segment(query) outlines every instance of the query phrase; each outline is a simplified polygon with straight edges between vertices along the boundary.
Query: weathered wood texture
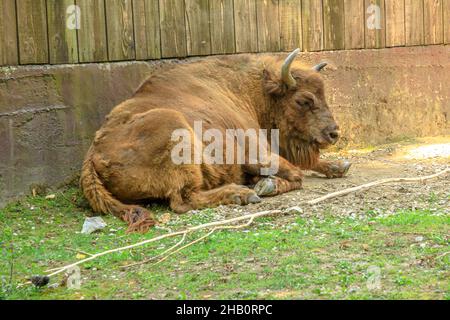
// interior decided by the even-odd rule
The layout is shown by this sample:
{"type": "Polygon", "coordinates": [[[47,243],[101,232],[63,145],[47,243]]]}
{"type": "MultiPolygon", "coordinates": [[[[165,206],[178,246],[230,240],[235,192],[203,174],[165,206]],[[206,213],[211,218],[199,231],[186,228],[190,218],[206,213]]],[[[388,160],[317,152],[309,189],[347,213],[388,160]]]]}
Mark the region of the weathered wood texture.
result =
{"type": "Polygon", "coordinates": [[[110,61],[131,60],[135,59],[134,30],[133,19],[132,0],[107,0],[106,7],[107,35],[109,59],[110,61]]]}
{"type": "Polygon", "coordinates": [[[134,25],[136,60],[157,59],[161,58],[161,39],[160,34],[159,11],[159,2],[154,0],[133,0],[133,19],[134,25]]]}
{"type": "Polygon", "coordinates": [[[443,24],[444,32],[444,41],[446,44],[450,44],[450,0],[444,0],[443,5],[443,20],[444,26],[443,24]]]}
{"type": "Polygon", "coordinates": [[[424,43],[428,45],[439,44],[444,43],[443,18],[443,0],[424,0],[424,31],[425,29],[424,43]]]}
{"type": "Polygon", "coordinates": [[[74,63],[78,62],[77,26],[78,24],[78,13],[75,5],[75,0],[47,0],[48,26],[49,54],[50,64],[74,63]]]}
{"type": "Polygon", "coordinates": [[[364,13],[365,9],[364,5],[364,1],[344,0],[344,6],[345,14],[344,18],[345,22],[345,49],[361,49],[365,47],[365,17],[364,13]]]}
{"type": "Polygon", "coordinates": [[[386,25],[385,4],[385,0],[365,0],[365,47],[369,49],[376,48],[381,48],[385,47],[386,43],[386,25]]]}
{"type": "Polygon", "coordinates": [[[281,51],[289,51],[298,48],[302,49],[303,46],[302,41],[302,29],[301,0],[279,0],[280,26],[280,47],[281,51]]]}
{"type": "Polygon", "coordinates": [[[212,54],[221,54],[234,53],[236,49],[234,22],[234,0],[209,0],[210,17],[211,47],[212,54]]]}
{"type": "Polygon", "coordinates": [[[16,16],[15,0],[1,0],[0,3],[0,65],[16,65],[19,63],[18,52],[16,16]]]}
{"type": "Polygon", "coordinates": [[[324,29],[324,50],[337,50],[344,49],[345,43],[345,33],[344,29],[345,25],[344,18],[345,20],[344,7],[344,0],[323,0],[324,29]]]}
{"type": "Polygon", "coordinates": [[[20,64],[42,64],[49,63],[47,25],[46,0],[16,0],[17,10],[18,31],[19,47],[20,64]]]}
{"type": "Polygon", "coordinates": [[[77,0],[76,3],[80,9],[80,28],[78,31],[78,38],[79,60],[81,62],[100,62],[108,60],[108,49],[106,33],[105,5],[104,0],[77,0]]]}
{"type": "Polygon", "coordinates": [[[413,0],[405,0],[405,29],[406,35],[405,44],[409,46],[418,45],[422,45],[424,42],[424,5],[423,1],[413,0]]]}
{"type": "Polygon", "coordinates": [[[185,10],[186,22],[187,45],[188,55],[192,56],[201,55],[207,55],[211,54],[211,38],[210,27],[209,4],[209,0],[185,0],[186,6],[185,10]]]}
{"type": "Polygon", "coordinates": [[[161,49],[162,57],[168,58],[171,57],[183,57],[187,56],[187,47],[185,21],[185,5],[183,1],[175,0],[159,0],[161,37],[161,49]]]}
{"type": "Polygon", "coordinates": [[[298,48],[307,51],[384,48],[389,47],[446,44],[450,44],[450,0],[0,0],[0,65],[35,64],[55,64],[158,59],[221,54],[288,51],[298,48]]]}
{"type": "Polygon", "coordinates": [[[258,52],[271,52],[280,50],[280,34],[279,11],[278,0],[258,0],[257,3],[257,20],[258,52]]]}
{"type": "Polygon", "coordinates": [[[234,0],[235,31],[236,41],[236,53],[247,52],[257,52],[258,50],[257,20],[257,16],[256,5],[258,0],[234,0]]]}
{"type": "Polygon", "coordinates": [[[405,46],[405,0],[385,0],[386,12],[386,47],[405,46]]]}
{"type": "Polygon", "coordinates": [[[321,51],[324,47],[323,43],[324,38],[323,31],[323,9],[321,0],[302,0],[302,14],[303,46],[304,50],[309,51],[321,51]]]}

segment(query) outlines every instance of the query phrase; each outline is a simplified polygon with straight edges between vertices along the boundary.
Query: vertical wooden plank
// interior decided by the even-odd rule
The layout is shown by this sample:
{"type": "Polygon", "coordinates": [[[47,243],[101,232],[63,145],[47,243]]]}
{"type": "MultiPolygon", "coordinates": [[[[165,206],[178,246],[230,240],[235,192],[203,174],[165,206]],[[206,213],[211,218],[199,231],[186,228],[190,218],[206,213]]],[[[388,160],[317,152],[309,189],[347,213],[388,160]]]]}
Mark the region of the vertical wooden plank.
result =
{"type": "Polygon", "coordinates": [[[161,46],[162,56],[166,58],[171,57],[185,57],[187,54],[186,38],[185,19],[185,8],[184,1],[174,0],[160,0],[160,14],[161,36],[161,46]]]}
{"type": "Polygon", "coordinates": [[[213,54],[226,53],[234,53],[236,49],[235,46],[235,38],[233,0],[210,0],[209,3],[210,7],[211,31],[211,48],[213,54]]]}
{"type": "Polygon", "coordinates": [[[386,27],[385,8],[385,4],[384,0],[365,0],[365,48],[384,48],[386,44],[386,27]]]}
{"type": "Polygon", "coordinates": [[[364,16],[365,9],[363,1],[344,0],[345,19],[345,49],[359,49],[364,48],[365,44],[365,38],[364,40],[365,32],[365,21],[364,16]]]}
{"type": "Polygon", "coordinates": [[[76,0],[76,4],[80,7],[81,16],[80,17],[80,28],[78,31],[78,38],[79,60],[81,62],[100,62],[108,60],[107,49],[106,29],[105,12],[105,5],[104,0],[76,0]]]}
{"type": "Polygon", "coordinates": [[[322,0],[302,0],[302,20],[303,28],[302,26],[303,38],[303,49],[306,51],[318,51],[323,49],[323,21],[322,0]]]}
{"type": "Polygon", "coordinates": [[[185,7],[186,21],[187,49],[189,55],[206,55],[211,54],[211,39],[209,19],[209,0],[185,0],[186,8],[185,7]]]}
{"type": "Polygon", "coordinates": [[[132,60],[136,58],[135,52],[133,24],[132,1],[130,0],[107,0],[106,5],[107,36],[108,48],[108,57],[109,61],[113,61],[132,60]]]}
{"type": "Polygon", "coordinates": [[[261,0],[257,2],[257,14],[258,48],[259,52],[275,52],[280,51],[280,32],[279,9],[278,0],[261,0]]]}
{"type": "Polygon", "coordinates": [[[302,38],[302,28],[301,5],[301,0],[280,0],[279,4],[280,18],[280,47],[281,51],[291,51],[297,48],[303,49],[302,38]]]}
{"type": "Polygon", "coordinates": [[[446,44],[450,44],[450,0],[444,0],[443,5],[443,18],[444,18],[443,22],[444,34],[444,41],[446,44]]]}
{"type": "Polygon", "coordinates": [[[424,40],[424,27],[423,23],[424,13],[423,0],[405,0],[405,39],[405,44],[408,46],[419,45],[423,44],[424,40]]]}
{"type": "Polygon", "coordinates": [[[258,43],[256,9],[256,0],[234,0],[235,29],[236,43],[236,52],[240,53],[245,52],[254,52],[258,51],[258,43]]]}
{"type": "Polygon", "coordinates": [[[151,59],[157,59],[161,58],[161,47],[160,24],[160,19],[159,2],[155,0],[145,0],[146,25],[147,39],[148,57],[151,59]]]}
{"type": "Polygon", "coordinates": [[[439,44],[443,43],[443,25],[442,16],[443,18],[442,9],[443,9],[442,0],[424,0],[424,31],[425,33],[424,38],[424,42],[426,45],[435,44],[439,44]]]}
{"type": "Polygon", "coordinates": [[[135,52],[137,60],[144,60],[149,58],[147,43],[146,13],[146,0],[133,0],[133,24],[135,39],[135,52]]]}
{"type": "Polygon", "coordinates": [[[160,34],[159,13],[159,2],[154,0],[133,0],[133,16],[135,40],[136,60],[157,59],[161,58],[160,34]]]}
{"type": "Polygon", "coordinates": [[[344,49],[345,45],[344,28],[345,24],[344,19],[344,0],[323,0],[324,29],[324,50],[339,50],[344,49]]]}
{"type": "Polygon", "coordinates": [[[67,13],[69,6],[72,6],[71,14],[75,15],[77,14],[74,8],[75,0],[47,0],[48,28],[49,47],[50,59],[50,64],[74,63],[78,63],[78,56],[77,33],[75,17],[72,20],[74,28],[69,28],[67,24],[67,20],[69,17],[67,13]]]}
{"type": "Polygon", "coordinates": [[[404,0],[385,0],[386,12],[386,47],[405,46],[405,4],[404,0]]]}
{"type": "Polygon", "coordinates": [[[20,64],[43,64],[49,62],[48,49],[47,24],[46,7],[46,0],[17,0],[18,33],[19,39],[19,48],[20,64]]]}
{"type": "Polygon", "coordinates": [[[0,3],[0,65],[17,65],[19,61],[18,60],[17,27],[16,18],[15,0],[1,0],[0,3]]]}

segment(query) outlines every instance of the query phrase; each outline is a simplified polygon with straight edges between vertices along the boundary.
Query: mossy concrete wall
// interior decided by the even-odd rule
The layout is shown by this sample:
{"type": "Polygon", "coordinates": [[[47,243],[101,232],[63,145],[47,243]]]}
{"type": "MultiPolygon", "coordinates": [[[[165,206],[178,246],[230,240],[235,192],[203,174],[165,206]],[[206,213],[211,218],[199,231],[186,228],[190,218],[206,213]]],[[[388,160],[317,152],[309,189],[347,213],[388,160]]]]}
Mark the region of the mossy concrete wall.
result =
{"type": "MultiPolygon", "coordinates": [[[[145,78],[166,63],[175,63],[179,61],[160,61],[56,66],[35,66],[0,69],[0,205],[11,199],[31,193],[31,188],[56,187],[70,181],[79,171],[82,160],[95,132],[101,125],[105,116],[115,105],[128,98],[145,78]]],[[[399,138],[450,134],[450,46],[430,46],[376,50],[322,52],[302,54],[301,58],[307,63],[313,64],[325,59],[333,65],[324,71],[329,103],[342,129],[341,145],[376,144],[399,138]]]]}

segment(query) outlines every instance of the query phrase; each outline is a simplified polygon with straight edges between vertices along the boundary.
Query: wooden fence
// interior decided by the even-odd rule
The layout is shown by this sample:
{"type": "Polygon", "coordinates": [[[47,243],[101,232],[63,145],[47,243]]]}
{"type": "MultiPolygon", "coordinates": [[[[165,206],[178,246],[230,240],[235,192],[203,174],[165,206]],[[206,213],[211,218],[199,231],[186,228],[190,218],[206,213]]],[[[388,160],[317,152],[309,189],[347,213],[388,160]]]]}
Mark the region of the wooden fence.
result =
{"type": "Polygon", "coordinates": [[[450,43],[450,0],[0,0],[0,65],[35,64],[53,64],[155,59],[230,53],[287,51],[297,47],[307,51],[376,48],[450,43]]]}

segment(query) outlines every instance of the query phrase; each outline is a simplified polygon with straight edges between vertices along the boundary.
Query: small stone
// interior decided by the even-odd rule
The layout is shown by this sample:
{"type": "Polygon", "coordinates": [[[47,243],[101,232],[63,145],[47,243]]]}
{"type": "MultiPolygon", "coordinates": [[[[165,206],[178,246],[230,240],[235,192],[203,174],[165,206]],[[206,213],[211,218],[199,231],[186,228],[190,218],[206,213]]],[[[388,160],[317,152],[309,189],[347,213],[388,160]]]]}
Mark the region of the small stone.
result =
{"type": "Polygon", "coordinates": [[[421,242],[425,239],[424,238],[423,236],[419,236],[415,238],[415,241],[417,242],[421,242]]]}
{"type": "Polygon", "coordinates": [[[81,233],[84,234],[90,234],[94,232],[102,229],[106,227],[107,225],[105,221],[100,217],[89,217],[85,219],[81,233]]]}

